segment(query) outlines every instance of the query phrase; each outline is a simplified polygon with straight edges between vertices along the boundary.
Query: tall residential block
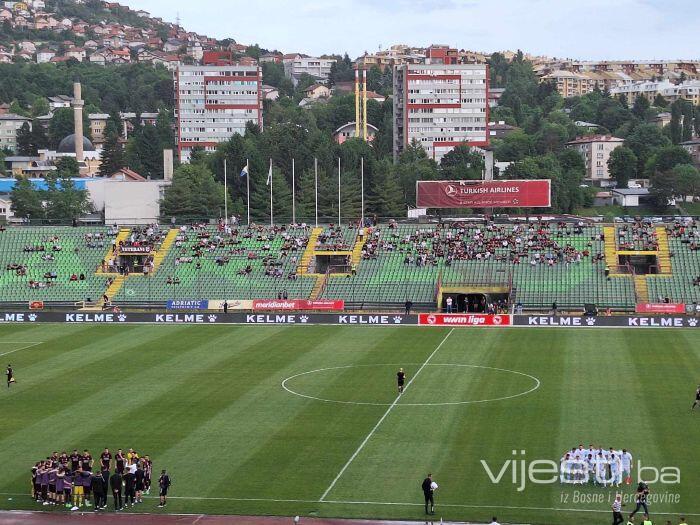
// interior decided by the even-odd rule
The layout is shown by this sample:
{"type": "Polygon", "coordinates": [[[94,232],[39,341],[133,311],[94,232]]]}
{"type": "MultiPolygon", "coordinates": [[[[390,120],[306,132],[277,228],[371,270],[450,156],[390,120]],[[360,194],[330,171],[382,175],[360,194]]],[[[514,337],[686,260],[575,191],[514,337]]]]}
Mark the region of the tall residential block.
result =
{"type": "Polygon", "coordinates": [[[395,160],[414,139],[425,149],[429,157],[438,162],[457,145],[464,144],[481,147],[487,146],[489,142],[488,122],[489,118],[488,96],[489,84],[488,66],[484,64],[455,64],[446,50],[441,56],[429,57],[426,64],[400,64],[394,68],[393,84],[394,92],[394,133],[393,150],[395,160]]]}
{"type": "Polygon", "coordinates": [[[251,122],[263,127],[262,97],[262,72],[258,65],[196,65],[192,66],[180,66],[175,73],[175,112],[177,123],[178,154],[181,162],[188,162],[193,148],[200,147],[207,151],[214,151],[219,143],[229,140],[235,133],[244,134],[247,123],[251,122]]]}

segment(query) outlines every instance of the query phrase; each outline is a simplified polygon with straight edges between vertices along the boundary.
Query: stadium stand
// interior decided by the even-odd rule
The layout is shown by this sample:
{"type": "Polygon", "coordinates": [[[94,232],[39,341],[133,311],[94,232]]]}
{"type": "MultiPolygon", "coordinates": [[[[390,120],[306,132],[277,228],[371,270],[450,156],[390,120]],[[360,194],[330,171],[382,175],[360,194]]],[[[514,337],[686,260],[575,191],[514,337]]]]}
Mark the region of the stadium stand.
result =
{"type": "Polygon", "coordinates": [[[203,224],[167,229],[155,226],[131,228],[101,227],[54,227],[14,226],[0,229],[0,300],[7,303],[40,300],[54,304],[98,299],[105,294],[116,304],[163,303],[170,299],[231,299],[310,298],[344,299],[349,306],[368,308],[399,305],[410,299],[416,306],[435,307],[440,289],[505,291],[511,303],[534,309],[548,309],[555,301],[560,308],[579,309],[588,302],[606,308],[632,309],[637,302],[666,300],[689,303],[700,300],[700,230],[696,223],[599,225],[590,223],[492,224],[483,221],[439,224],[407,224],[394,222],[360,229],[353,225],[328,225],[312,228],[305,225],[237,227],[203,224]],[[648,272],[626,261],[637,256],[651,260],[648,272]],[[336,267],[334,260],[347,261],[336,267]]]}
{"type": "Polygon", "coordinates": [[[218,226],[197,225],[189,227],[185,225],[179,229],[167,254],[160,254],[162,261],[158,270],[148,277],[134,276],[127,279],[113,300],[117,302],[130,302],[165,301],[171,299],[239,299],[272,298],[282,295],[298,298],[309,297],[315,283],[314,279],[300,277],[297,273],[298,262],[308,242],[309,229],[298,227],[263,227],[234,229],[228,234],[218,226]]]}
{"type": "Polygon", "coordinates": [[[2,270],[0,277],[0,296],[3,302],[25,302],[31,300],[62,302],[75,302],[90,299],[96,301],[104,294],[106,276],[96,273],[106,252],[110,250],[116,233],[115,229],[104,227],[26,227],[10,228],[0,232],[0,263],[2,270]]]}

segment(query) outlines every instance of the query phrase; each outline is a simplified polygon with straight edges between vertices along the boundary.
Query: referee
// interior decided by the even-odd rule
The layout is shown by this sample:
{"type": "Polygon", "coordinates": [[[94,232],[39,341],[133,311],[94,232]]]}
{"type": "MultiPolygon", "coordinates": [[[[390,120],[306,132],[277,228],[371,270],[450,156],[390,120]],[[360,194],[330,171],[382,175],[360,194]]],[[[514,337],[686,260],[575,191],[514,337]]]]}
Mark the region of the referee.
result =
{"type": "Polygon", "coordinates": [[[423,480],[422,485],[422,489],[424,494],[425,502],[425,514],[434,515],[434,490],[433,485],[432,474],[429,473],[427,477],[423,480]],[[430,512],[428,506],[430,503],[430,512]]]}
{"type": "Polygon", "coordinates": [[[612,505],[613,516],[613,520],[612,525],[621,525],[624,521],[621,511],[623,505],[622,502],[622,495],[618,493],[616,496],[615,500],[612,505]]]}

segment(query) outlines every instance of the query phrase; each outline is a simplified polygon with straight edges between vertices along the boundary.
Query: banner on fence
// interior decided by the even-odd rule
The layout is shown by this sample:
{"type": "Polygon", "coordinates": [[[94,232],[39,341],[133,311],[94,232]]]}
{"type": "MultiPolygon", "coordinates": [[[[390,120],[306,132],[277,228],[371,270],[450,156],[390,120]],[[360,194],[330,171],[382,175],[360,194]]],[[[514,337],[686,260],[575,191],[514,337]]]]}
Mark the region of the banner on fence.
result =
{"type": "Polygon", "coordinates": [[[439,314],[419,314],[419,325],[425,325],[448,326],[508,326],[512,323],[510,315],[474,314],[439,314]]]}
{"type": "Polygon", "coordinates": [[[681,303],[640,303],[636,305],[635,313],[650,313],[673,314],[677,313],[682,315],[686,310],[686,305],[681,303]]]}

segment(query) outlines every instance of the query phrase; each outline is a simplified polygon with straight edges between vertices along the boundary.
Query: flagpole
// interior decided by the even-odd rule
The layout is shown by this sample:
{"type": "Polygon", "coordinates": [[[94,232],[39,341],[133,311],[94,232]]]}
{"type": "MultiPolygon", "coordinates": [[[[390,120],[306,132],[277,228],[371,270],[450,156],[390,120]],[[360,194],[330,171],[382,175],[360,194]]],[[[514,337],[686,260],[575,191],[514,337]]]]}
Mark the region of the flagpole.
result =
{"type": "Polygon", "coordinates": [[[228,159],[224,158],[224,212],[224,216],[225,220],[224,224],[228,225],[228,220],[227,197],[227,160],[228,159]]]}
{"type": "Polygon", "coordinates": [[[250,178],[249,159],[246,159],[246,169],[247,173],[246,174],[247,196],[247,223],[249,226],[251,222],[250,219],[250,178]]]}
{"type": "Polygon", "coordinates": [[[361,157],[361,227],[364,227],[364,214],[365,210],[364,201],[364,157],[361,157]]]}
{"type": "Polygon", "coordinates": [[[342,158],[338,157],[338,225],[342,224],[341,223],[341,159],[342,158]]]}
{"type": "Polygon", "coordinates": [[[292,224],[296,224],[296,219],[295,196],[295,160],[293,157],[292,162],[292,224]]]}
{"type": "Polygon", "coordinates": [[[269,183],[270,191],[270,225],[273,226],[274,224],[273,200],[273,190],[272,163],[272,159],[270,158],[269,178],[270,184],[269,183]]]}
{"type": "Polygon", "coordinates": [[[315,180],[315,226],[318,227],[318,167],[317,158],[314,158],[315,180]]]}

